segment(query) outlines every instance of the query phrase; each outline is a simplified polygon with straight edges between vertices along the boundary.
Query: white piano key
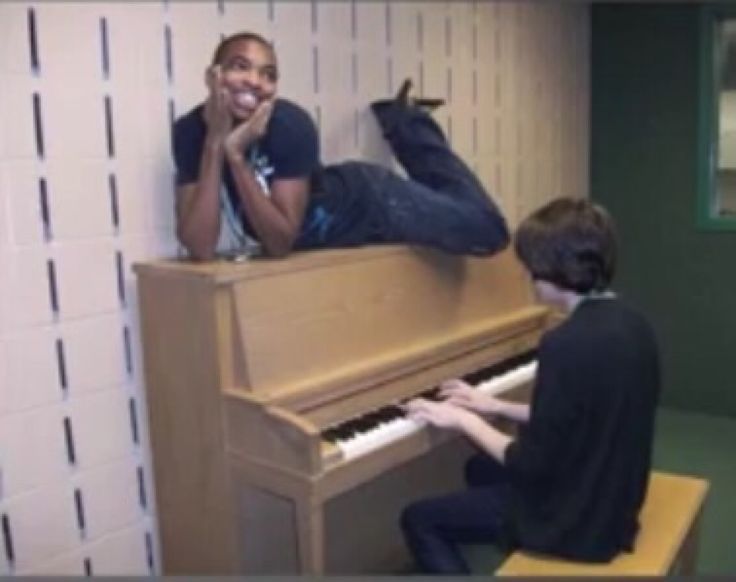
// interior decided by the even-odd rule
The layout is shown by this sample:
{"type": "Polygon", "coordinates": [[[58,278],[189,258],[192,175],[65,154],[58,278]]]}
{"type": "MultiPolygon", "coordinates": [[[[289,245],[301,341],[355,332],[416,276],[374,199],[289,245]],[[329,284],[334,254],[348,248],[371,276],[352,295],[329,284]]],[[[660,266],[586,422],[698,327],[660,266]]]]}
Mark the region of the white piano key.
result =
{"type": "Polygon", "coordinates": [[[368,432],[356,435],[349,439],[337,442],[337,446],[342,450],[345,459],[349,460],[383,447],[392,442],[396,441],[422,429],[427,423],[423,421],[417,421],[406,418],[399,418],[387,423],[385,423],[368,432]]]}

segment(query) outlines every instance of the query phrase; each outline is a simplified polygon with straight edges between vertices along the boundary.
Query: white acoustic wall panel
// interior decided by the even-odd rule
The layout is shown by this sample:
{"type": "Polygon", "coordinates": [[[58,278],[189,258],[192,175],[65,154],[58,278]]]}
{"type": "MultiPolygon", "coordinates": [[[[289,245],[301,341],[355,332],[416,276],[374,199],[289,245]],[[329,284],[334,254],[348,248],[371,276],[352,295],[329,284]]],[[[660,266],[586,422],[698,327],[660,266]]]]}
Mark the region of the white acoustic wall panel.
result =
{"type": "Polygon", "coordinates": [[[62,398],[62,388],[59,377],[58,354],[59,348],[56,330],[49,327],[33,327],[4,335],[3,346],[5,361],[4,369],[0,371],[3,384],[0,388],[4,406],[10,411],[22,411],[47,404],[59,402],[62,398]]]}
{"type": "Polygon", "coordinates": [[[52,298],[50,291],[50,275],[53,271],[53,263],[39,247],[16,247],[3,254],[3,276],[2,281],[4,302],[1,306],[5,329],[21,329],[25,327],[50,323],[53,319],[52,298]]]}
{"type": "Polygon", "coordinates": [[[2,438],[0,449],[0,459],[3,465],[2,482],[2,497],[11,500],[55,483],[61,484],[67,482],[72,472],[69,466],[66,446],[63,438],[64,424],[64,408],[59,405],[54,405],[25,410],[6,417],[0,425],[0,434],[2,438]]]}
{"type": "Polygon", "coordinates": [[[13,565],[21,572],[54,557],[74,549],[80,538],[74,499],[74,489],[71,483],[51,483],[15,497],[6,503],[3,518],[11,526],[5,529],[12,531],[13,553],[13,565]]]}
{"type": "Polygon", "coordinates": [[[0,194],[3,198],[3,207],[0,212],[6,213],[7,226],[0,235],[6,242],[19,246],[39,245],[44,239],[44,231],[42,215],[41,191],[43,187],[39,175],[37,161],[28,159],[17,160],[0,163],[0,194]]]}
{"type": "Polygon", "coordinates": [[[0,132],[4,153],[4,159],[34,159],[37,154],[37,143],[34,132],[34,98],[38,97],[37,84],[35,80],[23,75],[15,73],[3,73],[3,82],[0,93],[0,132]]]}
{"type": "Polygon", "coordinates": [[[111,313],[97,317],[70,321],[59,325],[59,332],[63,340],[63,347],[65,366],[65,379],[70,395],[75,395],[121,385],[127,381],[128,376],[125,353],[124,322],[119,313],[111,313]],[[95,353],[95,358],[90,362],[89,353],[95,353]]]}
{"type": "Polygon", "coordinates": [[[83,494],[85,513],[85,536],[91,539],[98,539],[131,526],[140,521],[143,515],[137,473],[137,459],[131,457],[110,463],[102,464],[80,474],[75,482],[83,494]],[[117,500],[115,504],[108,503],[111,496],[117,500]]]}
{"type": "Polygon", "coordinates": [[[142,380],[136,288],[131,266],[138,261],[175,254],[173,170],[170,136],[171,122],[207,97],[203,73],[222,34],[253,29],[275,43],[281,72],[280,94],[302,104],[318,122],[324,161],[363,158],[399,169],[368,107],[370,101],[393,95],[405,77],[413,78],[416,95],[445,98],[447,103],[434,114],[458,152],[477,173],[514,226],[531,209],[560,194],[585,196],[588,181],[589,43],[588,7],[566,2],[366,0],[292,2],[279,0],[202,0],[189,2],[156,1],[144,2],[0,2],[0,574],[148,574],[158,572],[155,507],[142,380]]]}

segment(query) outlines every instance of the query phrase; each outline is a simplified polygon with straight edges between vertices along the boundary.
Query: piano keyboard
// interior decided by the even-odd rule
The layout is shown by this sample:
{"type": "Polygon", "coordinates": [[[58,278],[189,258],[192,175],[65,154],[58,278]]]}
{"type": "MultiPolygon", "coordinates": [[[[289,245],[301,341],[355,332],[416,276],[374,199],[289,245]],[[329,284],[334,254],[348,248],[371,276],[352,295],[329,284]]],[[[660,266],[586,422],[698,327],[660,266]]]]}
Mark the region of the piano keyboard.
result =
{"type": "MultiPolygon", "coordinates": [[[[325,429],[321,435],[323,440],[334,444],[341,450],[344,460],[350,460],[380,448],[420,430],[426,426],[426,422],[407,418],[403,410],[397,405],[388,405],[381,408],[325,429]]],[[[462,378],[481,392],[492,395],[500,394],[529,381],[535,377],[537,365],[535,351],[529,351],[467,375],[462,378]]],[[[415,396],[434,400],[438,400],[439,388],[433,388],[415,396]]]]}

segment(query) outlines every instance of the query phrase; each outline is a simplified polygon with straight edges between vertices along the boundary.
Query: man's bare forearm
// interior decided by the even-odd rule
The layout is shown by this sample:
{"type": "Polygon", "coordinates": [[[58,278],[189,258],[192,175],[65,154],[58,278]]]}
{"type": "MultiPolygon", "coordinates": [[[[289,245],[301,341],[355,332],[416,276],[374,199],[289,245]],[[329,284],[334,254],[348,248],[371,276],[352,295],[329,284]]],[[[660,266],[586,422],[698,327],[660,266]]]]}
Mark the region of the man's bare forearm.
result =
{"type": "Polygon", "coordinates": [[[530,406],[527,404],[510,402],[505,400],[503,400],[497,413],[499,415],[514,421],[524,423],[529,422],[530,412],[530,406]]]}
{"type": "Polygon", "coordinates": [[[209,260],[214,256],[220,231],[220,208],[219,193],[225,153],[222,141],[208,137],[205,142],[200,167],[200,173],[195,192],[191,199],[186,201],[178,216],[177,233],[180,241],[187,249],[192,257],[199,260],[209,260]]]}
{"type": "Polygon", "coordinates": [[[505,463],[505,455],[507,447],[514,439],[490,425],[480,417],[474,414],[469,414],[463,418],[461,425],[461,431],[477,445],[500,463],[505,463]]]}
{"type": "Polygon", "coordinates": [[[283,214],[264,193],[251,166],[240,152],[227,151],[226,156],[231,169],[244,211],[248,218],[266,253],[271,256],[284,256],[291,251],[295,239],[296,229],[283,214]]]}

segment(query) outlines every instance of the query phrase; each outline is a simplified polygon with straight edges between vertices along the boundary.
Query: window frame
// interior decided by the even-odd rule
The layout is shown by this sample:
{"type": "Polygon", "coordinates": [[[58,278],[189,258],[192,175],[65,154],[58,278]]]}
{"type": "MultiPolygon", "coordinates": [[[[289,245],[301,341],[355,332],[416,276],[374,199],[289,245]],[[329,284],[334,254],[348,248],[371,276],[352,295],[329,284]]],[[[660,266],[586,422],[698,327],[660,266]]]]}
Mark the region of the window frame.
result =
{"type": "Polygon", "coordinates": [[[727,18],[736,20],[736,7],[711,4],[702,7],[700,22],[699,88],[698,161],[697,225],[700,229],[710,231],[736,231],[736,216],[715,216],[711,211],[716,190],[716,173],[719,151],[719,127],[720,107],[717,98],[720,93],[720,78],[717,72],[716,49],[719,40],[716,25],[719,21],[727,18]]]}

